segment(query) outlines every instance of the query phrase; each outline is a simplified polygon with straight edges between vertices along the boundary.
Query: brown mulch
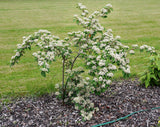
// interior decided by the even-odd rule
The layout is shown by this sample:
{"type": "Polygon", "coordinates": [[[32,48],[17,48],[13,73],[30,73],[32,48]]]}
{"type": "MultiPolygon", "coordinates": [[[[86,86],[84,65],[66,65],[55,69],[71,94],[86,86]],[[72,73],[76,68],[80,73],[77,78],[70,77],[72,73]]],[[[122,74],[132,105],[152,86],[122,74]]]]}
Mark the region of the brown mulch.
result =
{"type": "MultiPolygon", "coordinates": [[[[93,118],[89,121],[83,122],[81,117],[77,111],[71,106],[63,106],[60,101],[56,99],[54,95],[46,95],[42,97],[36,98],[20,98],[13,101],[13,103],[7,104],[3,104],[0,101],[0,127],[41,127],[90,127],[97,124],[103,123],[114,120],[127,115],[133,112],[138,111],[144,109],[150,109],[156,107],[160,107],[160,87],[152,87],[146,88],[142,86],[139,86],[139,82],[136,78],[134,81],[130,80],[125,80],[117,82],[113,82],[107,91],[100,96],[91,96],[91,99],[95,102],[95,106],[99,107],[100,110],[94,114],[93,118]]],[[[121,120],[117,122],[104,126],[109,127],[154,127],[157,125],[160,115],[160,108],[155,110],[150,110],[138,113],[131,116],[126,119],[121,120]]]]}

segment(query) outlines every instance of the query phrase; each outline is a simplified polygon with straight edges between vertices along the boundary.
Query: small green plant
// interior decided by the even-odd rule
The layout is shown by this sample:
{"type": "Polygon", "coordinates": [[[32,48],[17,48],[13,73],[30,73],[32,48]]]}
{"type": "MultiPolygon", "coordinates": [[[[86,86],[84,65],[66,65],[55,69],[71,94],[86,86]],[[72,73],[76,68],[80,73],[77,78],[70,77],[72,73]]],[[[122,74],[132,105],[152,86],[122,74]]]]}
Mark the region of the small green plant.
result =
{"type": "Polygon", "coordinates": [[[160,116],[159,118],[158,125],[156,126],[160,127],[160,116]]]}
{"type": "Polygon", "coordinates": [[[146,89],[148,86],[153,86],[157,85],[155,86],[160,86],[160,56],[158,53],[157,55],[151,56],[150,59],[150,63],[146,72],[143,73],[140,79],[141,83],[141,84],[145,84],[146,89]]]}

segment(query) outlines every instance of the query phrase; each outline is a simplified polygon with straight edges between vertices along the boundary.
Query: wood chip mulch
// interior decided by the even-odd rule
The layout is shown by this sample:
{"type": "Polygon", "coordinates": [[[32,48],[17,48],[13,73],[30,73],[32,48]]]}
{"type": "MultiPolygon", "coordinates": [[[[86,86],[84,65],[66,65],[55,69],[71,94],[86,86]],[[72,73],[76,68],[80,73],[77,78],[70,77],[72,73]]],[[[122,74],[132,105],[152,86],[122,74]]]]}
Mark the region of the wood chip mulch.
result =
{"type": "MultiPolygon", "coordinates": [[[[133,112],[138,111],[144,109],[149,109],[157,107],[160,107],[160,87],[152,87],[146,88],[142,86],[139,86],[139,82],[136,78],[134,81],[130,80],[125,80],[117,82],[113,82],[107,91],[100,96],[91,96],[91,99],[95,102],[95,106],[99,107],[100,110],[94,114],[93,118],[89,121],[83,122],[82,119],[77,110],[75,110],[73,106],[63,106],[60,101],[56,99],[55,95],[46,95],[42,97],[36,98],[20,98],[13,101],[9,104],[3,104],[0,100],[0,127],[59,127],[92,127],[90,126],[111,121],[123,117],[133,112]]],[[[160,108],[155,110],[150,110],[138,113],[131,116],[127,118],[111,124],[106,125],[103,127],[156,127],[160,116],[160,108]]]]}

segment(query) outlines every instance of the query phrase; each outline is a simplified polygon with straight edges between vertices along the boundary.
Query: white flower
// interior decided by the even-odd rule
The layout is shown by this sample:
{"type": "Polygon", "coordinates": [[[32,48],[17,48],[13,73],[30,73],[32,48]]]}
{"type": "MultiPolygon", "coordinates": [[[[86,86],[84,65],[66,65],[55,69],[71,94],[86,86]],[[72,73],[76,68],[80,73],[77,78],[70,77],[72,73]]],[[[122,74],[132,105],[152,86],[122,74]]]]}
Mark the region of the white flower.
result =
{"type": "Polygon", "coordinates": [[[34,42],[38,42],[38,39],[35,39],[34,42]]]}
{"type": "Polygon", "coordinates": [[[99,80],[95,77],[93,80],[97,82],[99,80]]]}
{"type": "Polygon", "coordinates": [[[112,5],[111,4],[107,4],[106,7],[112,8],[112,5]]]}
{"type": "Polygon", "coordinates": [[[89,120],[91,119],[93,115],[92,116],[92,112],[90,112],[88,116],[87,115],[86,119],[89,120]]]}
{"type": "Polygon", "coordinates": [[[123,66],[127,64],[126,63],[124,59],[121,59],[119,60],[120,62],[123,66]]]}
{"type": "Polygon", "coordinates": [[[22,48],[22,45],[21,44],[17,44],[17,48],[20,49],[22,48]]]}
{"type": "Polygon", "coordinates": [[[118,46],[114,46],[115,49],[119,49],[119,47],[118,46]]]}
{"type": "Polygon", "coordinates": [[[48,69],[44,68],[41,68],[41,71],[48,72],[48,69]]]}
{"type": "Polygon", "coordinates": [[[110,85],[111,84],[111,80],[106,80],[106,84],[110,85]]]}
{"type": "Polygon", "coordinates": [[[140,46],[141,51],[142,50],[146,48],[144,46],[140,46]]]}
{"type": "Polygon", "coordinates": [[[111,70],[116,70],[117,69],[116,66],[111,64],[112,65],[109,65],[108,69],[111,70]]]}
{"type": "Polygon", "coordinates": [[[91,30],[85,29],[84,32],[89,33],[90,31],[91,30]]]}
{"type": "Polygon", "coordinates": [[[94,103],[90,103],[90,107],[93,108],[94,107],[94,103]]]}
{"type": "Polygon", "coordinates": [[[36,55],[38,55],[35,51],[32,55],[36,57],[38,56],[36,55]]]}
{"type": "Polygon", "coordinates": [[[95,57],[90,55],[88,56],[91,60],[92,59],[95,57]]]}
{"type": "Polygon", "coordinates": [[[45,63],[42,61],[38,61],[38,65],[41,66],[45,63]]]}
{"type": "Polygon", "coordinates": [[[107,32],[112,32],[112,29],[108,29],[107,32]]]}
{"type": "Polygon", "coordinates": [[[100,75],[105,75],[105,72],[100,71],[99,74],[100,75]]]}
{"type": "Polygon", "coordinates": [[[152,51],[152,48],[150,47],[149,46],[148,51],[152,51]]]}
{"type": "Polygon", "coordinates": [[[103,70],[105,73],[108,72],[107,68],[105,67],[104,66],[103,70]]]}
{"type": "Polygon", "coordinates": [[[96,62],[92,60],[91,62],[94,64],[96,64],[96,62]]]}
{"type": "Polygon", "coordinates": [[[84,10],[85,13],[88,14],[88,10],[84,10]]]}
{"type": "Polygon", "coordinates": [[[99,65],[100,66],[105,66],[105,60],[100,60],[99,65]]]}
{"type": "Polygon", "coordinates": [[[157,51],[153,50],[152,49],[151,53],[155,53],[157,51]]]}
{"type": "Polygon", "coordinates": [[[99,81],[103,81],[103,79],[100,75],[99,80],[99,81]]]}
{"type": "Polygon", "coordinates": [[[96,60],[99,61],[101,57],[101,55],[97,56],[96,60]]]}
{"type": "Polygon", "coordinates": [[[45,63],[46,68],[50,68],[50,65],[47,63],[45,63]]]}
{"type": "Polygon", "coordinates": [[[87,77],[86,76],[86,80],[89,80],[91,78],[87,77]]]}
{"type": "Polygon", "coordinates": [[[20,56],[20,53],[18,52],[17,51],[15,56],[20,56]]]}
{"type": "MultiPolygon", "coordinates": [[[[68,31],[68,35],[70,36],[74,33],[69,32],[68,31]]],[[[77,16],[79,15],[75,15],[73,16],[77,16]]]]}
{"type": "Polygon", "coordinates": [[[82,3],[78,3],[78,6],[82,6],[82,3]]]}
{"type": "Polygon", "coordinates": [[[87,48],[88,46],[89,45],[85,44],[80,47],[82,48],[87,48]]]}
{"type": "Polygon", "coordinates": [[[135,53],[134,50],[130,50],[129,52],[130,54],[134,54],[135,53]]]}
{"type": "Polygon", "coordinates": [[[41,55],[44,56],[45,56],[45,52],[42,52],[41,55]]]}
{"type": "Polygon", "coordinates": [[[81,110],[81,113],[83,117],[86,116],[86,112],[83,110],[81,110]]]}
{"type": "Polygon", "coordinates": [[[87,14],[85,13],[80,14],[83,16],[84,16],[87,14]]]}
{"type": "Polygon", "coordinates": [[[81,103],[80,102],[82,99],[83,98],[79,96],[77,98],[76,96],[73,100],[77,103],[81,103]]]}
{"type": "Polygon", "coordinates": [[[78,110],[79,108],[79,107],[75,105],[75,109],[78,110]]]}
{"type": "Polygon", "coordinates": [[[109,45],[105,47],[105,50],[110,50],[110,46],[109,45]]]}
{"type": "Polygon", "coordinates": [[[124,44],[123,48],[129,49],[129,46],[125,46],[124,44]]]}
{"type": "Polygon", "coordinates": [[[80,53],[83,53],[83,50],[81,50],[80,53]]]}
{"type": "Polygon", "coordinates": [[[113,73],[111,73],[111,72],[106,75],[109,77],[113,77],[114,76],[113,73]]]}
{"type": "Polygon", "coordinates": [[[81,4],[80,9],[86,9],[86,6],[82,5],[81,4]]]}
{"type": "Polygon", "coordinates": [[[69,93],[69,95],[70,97],[73,93],[71,90],[69,93]]]}
{"type": "Polygon", "coordinates": [[[99,111],[99,108],[97,107],[95,107],[95,111],[99,111]]]}
{"type": "Polygon", "coordinates": [[[96,66],[94,66],[91,68],[95,70],[96,68],[96,66]]]}
{"type": "Polygon", "coordinates": [[[150,47],[154,50],[155,50],[155,47],[150,47]]]}
{"type": "Polygon", "coordinates": [[[92,49],[96,51],[97,55],[98,54],[100,53],[100,49],[96,46],[93,46],[92,49]]]}
{"type": "Polygon", "coordinates": [[[59,84],[56,84],[55,87],[57,90],[59,88],[59,84]]]}
{"type": "Polygon", "coordinates": [[[102,48],[106,46],[107,45],[102,43],[100,46],[100,48],[102,48]]]}
{"type": "Polygon", "coordinates": [[[96,87],[96,91],[100,91],[101,90],[99,86],[97,89],[96,87]]]}
{"type": "Polygon", "coordinates": [[[12,56],[11,59],[15,59],[15,56],[12,56]]]}
{"type": "Polygon", "coordinates": [[[98,55],[100,53],[100,49],[98,48],[95,49],[95,50],[98,55]]]}
{"type": "Polygon", "coordinates": [[[23,35],[23,39],[26,39],[25,35],[24,37],[23,35]]]}
{"type": "Polygon", "coordinates": [[[126,59],[126,62],[127,64],[131,62],[130,61],[129,59],[126,59]]]}
{"type": "Polygon", "coordinates": [[[116,38],[118,41],[121,37],[120,36],[116,36],[116,38]]]}
{"type": "Polygon", "coordinates": [[[105,88],[105,84],[104,84],[100,87],[105,88]]]}
{"type": "Polygon", "coordinates": [[[92,62],[87,62],[87,65],[90,65],[91,63],[92,62]]]}
{"type": "Polygon", "coordinates": [[[79,87],[84,87],[84,84],[82,83],[80,83],[76,86],[79,87]]]}
{"type": "Polygon", "coordinates": [[[59,96],[57,95],[61,94],[59,92],[55,92],[55,95],[59,96]]]}
{"type": "Polygon", "coordinates": [[[51,33],[47,30],[39,30],[38,33],[51,33]]]}
{"type": "Polygon", "coordinates": [[[135,44],[131,46],[134,48],[138,48],[138,46],[139,45],[135,44]]]}
{"type": "Polygon", "coordinates": [[[129,74],[130,72],[130,68],[125,69],[123,70],[124,72],[129,74]]]}
{"type": "Polygon", "coordinates": [[[108,12],[108,10],[104,8],[101,9],[102,13],[104,13],[108,12]]]}

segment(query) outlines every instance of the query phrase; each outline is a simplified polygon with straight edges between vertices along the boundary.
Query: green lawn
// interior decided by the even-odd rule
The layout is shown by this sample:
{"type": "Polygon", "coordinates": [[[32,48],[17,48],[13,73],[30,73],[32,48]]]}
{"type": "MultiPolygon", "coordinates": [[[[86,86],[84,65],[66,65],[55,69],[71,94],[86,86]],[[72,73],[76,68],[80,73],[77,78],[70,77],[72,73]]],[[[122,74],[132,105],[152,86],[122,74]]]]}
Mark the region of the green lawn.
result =
{"type": "MultiPolygon", "coordinates": [[[[22,41],[22,37],[31,34],[36,31],[40,29],[46,29],[52,32],[52,34],[57,35],[61,37],[65,37],[67,32],[76,31],[82,28],[78,26],[73,22],[73,14],[80,14],[80,11],[76,7],[77,2],[81,2],[86,5],[91,12],[95,10],[101,9],[105,4],[110,3],[113,5],[114,11],[110,14],[108,18],[104,20],[100,20],[102,24],[106,28],[111,28],[115,35],[120,35],[123,43],[127,45],[138,44],[147,44],[156,47],[156,49],[160,49],[160,0],[107,0],[109,1],[103,0],[71,0],[5,0],[0,0],[0,97],[9,96],[32,94],[41,94],[46,92],[50,92],[54,90],[54,84],[61,81],[61,70],[60,61],[52,64],[51,71],[46,78],[41,77],[39,69],[35,62],[33,57],[31,57],[32,52],[28,52],[23,58],[18,65],[16,65],[12,68],[9,67],[9,62],[12,55],[14,55],[14,50],[16,49],[16,45],[22,41]]],[[[146,69],[147,61],[144,57],[149,55],[137,53],[137,56],[130,56],[132,76],[137,75],[146,69]]],[[[115,78],[119,78],[122,75],[118,74],[115,78]]],[[[80,61],[77,66],[81,64],[80,61]]]]}

